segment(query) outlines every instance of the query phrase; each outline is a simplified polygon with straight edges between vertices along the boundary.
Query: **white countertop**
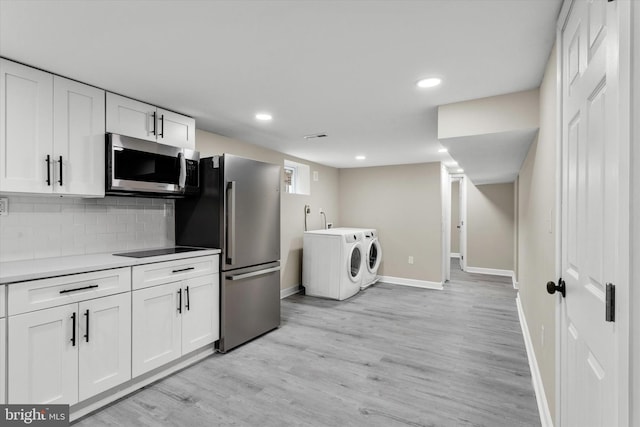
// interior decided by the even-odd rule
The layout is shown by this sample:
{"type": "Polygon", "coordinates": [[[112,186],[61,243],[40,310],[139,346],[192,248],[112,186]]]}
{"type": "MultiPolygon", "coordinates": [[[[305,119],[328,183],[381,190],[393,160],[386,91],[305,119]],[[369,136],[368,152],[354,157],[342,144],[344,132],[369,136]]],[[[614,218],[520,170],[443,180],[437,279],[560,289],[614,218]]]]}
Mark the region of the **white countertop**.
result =
{"type": "Polygon", "coordinates": [[[134,258],[118,256],[111,254],[94,254],[13,261],[0,263],[0,284],[5,284],[45,278],[50,277],[94,271],[145,264],[211,255],[221,253],[220,249],[202,249],[202,250],[142,258],[134,258]]]}

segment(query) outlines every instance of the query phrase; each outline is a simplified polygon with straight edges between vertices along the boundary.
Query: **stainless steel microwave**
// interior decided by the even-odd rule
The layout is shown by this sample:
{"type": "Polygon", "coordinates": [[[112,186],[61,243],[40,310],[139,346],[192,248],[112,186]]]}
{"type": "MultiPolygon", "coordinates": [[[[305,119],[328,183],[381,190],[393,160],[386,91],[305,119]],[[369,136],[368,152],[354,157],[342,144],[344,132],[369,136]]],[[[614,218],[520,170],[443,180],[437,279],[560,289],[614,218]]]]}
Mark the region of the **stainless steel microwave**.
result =
{"type": "Polygon", "coordinates": [[[171,146],[116,134],[107,134],[106,143],[106,194],[117,195],[128,195],[171,198],[178,198],[199,193],[199,153],[193,150],[171,146]]]}

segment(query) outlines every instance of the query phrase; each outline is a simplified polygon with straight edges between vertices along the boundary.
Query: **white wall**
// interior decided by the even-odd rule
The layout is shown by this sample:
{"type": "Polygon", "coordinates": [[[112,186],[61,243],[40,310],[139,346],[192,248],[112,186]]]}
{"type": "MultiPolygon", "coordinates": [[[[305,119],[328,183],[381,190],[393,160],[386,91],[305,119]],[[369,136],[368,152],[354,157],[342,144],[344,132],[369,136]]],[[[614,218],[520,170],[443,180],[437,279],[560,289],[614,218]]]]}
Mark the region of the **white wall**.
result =
{"type": "Polygon", "coordinates": [[[442,277],[442,206],[440,168],[440,163],[418,164],[346,169],[341,169],[339,173],[340,205],[339,226],[373,228],[378,230],[383,256],[379,271],[379,275],[441,283],[442,277]],[[414,264],[408,264],[408,256],[414,257],[414,264]]]}
{"type": "Polygon", "coordinates": [[[438,139],[517,131],[537,128],[539,123],[538,114],[538,88],[527,91],[519,92],[443,105],[438,107],[438,139]]]}
{"type": "Polygon", "coordinates": [[[551,415],[555,413],[555,349],[555,299],[547,294],[545,285],[548,280],[556,280],[556,241],[555,226],[556,180],[556,146],[561,142],[556,140],[557,122],[556,98],[558,87],[556,83],[556,52],[555,47],[551,53],[540,90],[540,130],[537,140],[532,144],[521,170],[518,181],[518,276],[519,294],[542,379],[551,415]]]}

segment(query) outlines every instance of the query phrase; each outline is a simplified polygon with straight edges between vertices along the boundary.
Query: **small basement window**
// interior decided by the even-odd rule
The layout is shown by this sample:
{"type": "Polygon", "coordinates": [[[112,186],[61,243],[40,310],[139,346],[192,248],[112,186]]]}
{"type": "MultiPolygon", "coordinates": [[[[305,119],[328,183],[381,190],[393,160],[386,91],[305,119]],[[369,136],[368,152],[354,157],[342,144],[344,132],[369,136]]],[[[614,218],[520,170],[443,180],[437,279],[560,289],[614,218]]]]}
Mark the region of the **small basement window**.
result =
{"type": "Polygon", "coordinates": [[[309,195],[310,193],[310,168],[308,165],[284,159],[284,175],[285,193],[309,195]]]}

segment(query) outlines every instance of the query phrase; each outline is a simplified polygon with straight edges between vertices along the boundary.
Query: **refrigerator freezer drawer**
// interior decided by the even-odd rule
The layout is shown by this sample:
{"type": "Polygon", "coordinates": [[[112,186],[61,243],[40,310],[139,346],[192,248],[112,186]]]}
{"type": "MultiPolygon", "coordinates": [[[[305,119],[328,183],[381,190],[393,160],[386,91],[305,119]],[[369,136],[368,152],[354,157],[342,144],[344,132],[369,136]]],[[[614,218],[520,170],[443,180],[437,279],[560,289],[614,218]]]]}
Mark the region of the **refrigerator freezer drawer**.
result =
{"type": "Polygon", "coordinates": [[[248,268],[223,272],[221,277],[222,281],[221,336],[219,347],[220,351],[225,352],[280,326],[280,269],[279,262],[248,268]]]}

